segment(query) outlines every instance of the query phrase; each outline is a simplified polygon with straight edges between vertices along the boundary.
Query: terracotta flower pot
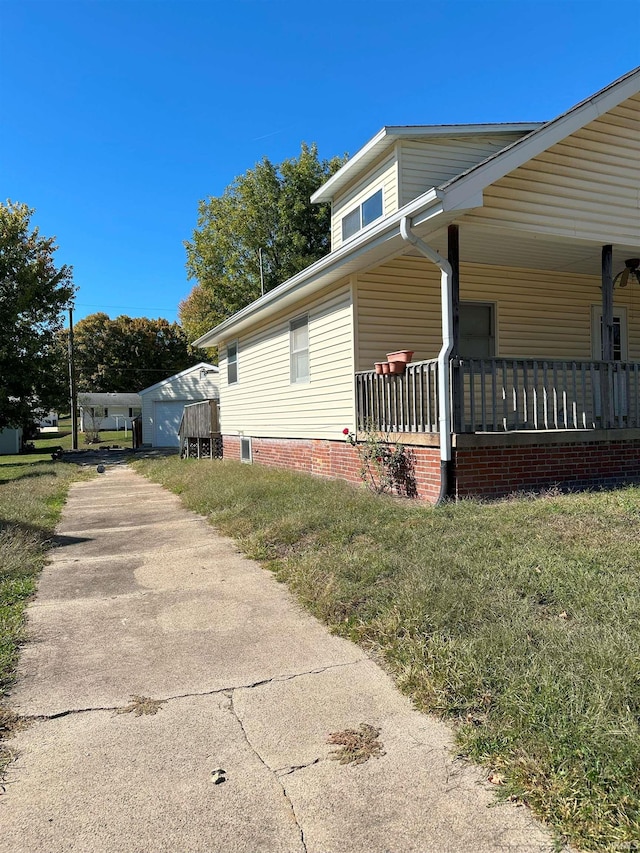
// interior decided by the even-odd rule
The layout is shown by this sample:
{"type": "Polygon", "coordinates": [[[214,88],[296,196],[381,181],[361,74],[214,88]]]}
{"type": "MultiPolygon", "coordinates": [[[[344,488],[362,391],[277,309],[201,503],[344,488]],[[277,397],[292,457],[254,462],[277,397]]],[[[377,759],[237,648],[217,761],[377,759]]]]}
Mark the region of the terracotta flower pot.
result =
{"type": "Polygon", "coordinates": [[[405,351],[398,351],[387,354],[387,358],[389,362],[401,362],[405,364],[410,362],[414,353],[413,351],[403,350],[405,351]]]}
{"type": "Polygon", "coordinates": [[[383,367],[384,363],[380,362],[376,362],[374,366],[375,366],[375,370],[376,374],[382,374],[383,372],[383,367]]]}
{"type": "Polygon", "coordinates": [[[381,363],[381,372],[384,374],[388,374],[390,371],[390,366],[389,362],[385,362],[381,363]]]}
{"type": "Polygon", "coordinates": [[[389,361],[389,373],[397,375],[405,373],[404,372],[407,364],[403,361],[389,361]]]}

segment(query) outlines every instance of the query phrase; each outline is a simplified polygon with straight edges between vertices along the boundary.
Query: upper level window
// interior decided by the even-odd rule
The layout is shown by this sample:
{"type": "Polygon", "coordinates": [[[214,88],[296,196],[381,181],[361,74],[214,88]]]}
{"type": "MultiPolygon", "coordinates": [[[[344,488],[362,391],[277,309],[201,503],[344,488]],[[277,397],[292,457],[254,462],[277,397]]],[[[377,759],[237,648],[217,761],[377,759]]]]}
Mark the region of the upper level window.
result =
{"type": "Polygon", "coordinates": [[[290,322],[290,380],[292,383],[309,382],[309,359],[308,336],[308,316],[304,316],[290,322]]]}
{"type": "Polygon", "coordinates": [[[360,230],[382,216],[383,212],[383,205],[382,188],[364,201],[356,208],[342,218],[342,237],[343,241],[354,235],[360,230]]]}
{"type": "Polygon", "coordinates": [[[227,345],[227,384],[233,384],[238,382],[238,343],[234,342],[227,345]]]}
{"type": "Polygon", "coordinates": [[[495,306],[491,303],[483,303],[461,302],[459,308],[459,355],[464,358],[491,358],[495,356],[495,306]]]}

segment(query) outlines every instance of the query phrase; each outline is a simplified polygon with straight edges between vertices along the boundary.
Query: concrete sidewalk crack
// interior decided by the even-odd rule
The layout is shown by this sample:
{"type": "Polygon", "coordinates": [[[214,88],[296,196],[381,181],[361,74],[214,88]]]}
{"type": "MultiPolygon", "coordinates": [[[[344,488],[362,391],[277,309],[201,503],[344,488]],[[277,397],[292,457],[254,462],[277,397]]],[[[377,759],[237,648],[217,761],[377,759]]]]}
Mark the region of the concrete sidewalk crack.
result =
{"type": "Polygon", "coordinates": [[[291,766],[277,769],[273,771],[279,778],[290,775],[298,771],[315,765],[319,763],[321,759],[316,757],[315,759],[305,764],[291,766]]]}
{"type": "MultiPolygon", "coordinates": [[[[206,691],[170,695],[157,700],[165,703],[180,699],[205,697],[220,694],[229,694],[236,690],[252,689],[274,683],[284,682],[308,675],[321,674],[330,670],[360,663],[362,659],[337,664],[332,664],[307,671],[285,675],[279,675],[246,684],[230,685],[206,691]]],[[[48,714],[25,714],[19,716],[26,721],[50,721],[77,714],[108,711],[118,711],[122,709],[122,704],[112,706],[101,706],[66,709],[48,714]]]]}
{"type": "Polygon", "coordinates": [[[234,695],[235,691],[232,691],[229,697],[229,710],[237,721],[243,736],[247,744],[261,763],[274,778],[278,783],[282,790],[283,795],[288,805],[299,833],[302,850],[307,853],[307,848],[303,829],[297,817],[293,803],[286,790],[284,785],[277,774],[262,757],[249,738],[241,718],[236,710],[234,703],[234,695]]]}

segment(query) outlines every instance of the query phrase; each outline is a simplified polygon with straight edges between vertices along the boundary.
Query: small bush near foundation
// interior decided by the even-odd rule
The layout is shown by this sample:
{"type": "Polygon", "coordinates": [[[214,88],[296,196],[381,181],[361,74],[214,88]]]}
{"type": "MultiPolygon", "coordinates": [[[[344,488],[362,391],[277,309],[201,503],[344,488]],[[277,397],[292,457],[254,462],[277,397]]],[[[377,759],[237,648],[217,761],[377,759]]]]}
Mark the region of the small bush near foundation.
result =
{"type": "Polygon", "coordinates": [[[370,490],[376,493],[394,493],[415,498],[417,491],[412,454],[403,444],[392,440],[388,435],[384,436],[372,430],[366,430],[359,441],[355,434],[347,429],[343,430],[347,443],[354,447],[359,457],[361,478],[370,490]]]}

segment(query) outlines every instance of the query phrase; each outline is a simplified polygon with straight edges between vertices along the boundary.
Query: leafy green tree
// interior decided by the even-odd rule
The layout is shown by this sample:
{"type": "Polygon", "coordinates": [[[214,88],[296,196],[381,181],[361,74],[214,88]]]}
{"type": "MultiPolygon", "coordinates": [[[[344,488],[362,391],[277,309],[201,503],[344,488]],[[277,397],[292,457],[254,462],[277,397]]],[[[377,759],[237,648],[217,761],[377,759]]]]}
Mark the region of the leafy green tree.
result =
{"type": "Polygon", "coordinates": [[[198,281],[190,294],[180,305],[180,319],[190,339],[194,339],[261,295],[260,253],[265,293],[330,252],[330,206],[310,204],[310,196],[345,163],[345,156],[320,161],[316,146],[303,143],[299,156],[275,165],[266,157],[252,169],[235,179],[220,197],[210,197],[199,202],[197,226],[190,241],[186,242],[188,277],[198,281]]]}
{"type": "Polygon", "coordinates": [[[55,239],[41,236],[37,227],[30,226],[34,211],[22,203],[8,201],[0,204],[0,428],[26,426],[37,409],[57,408],[63,400],[68,400],[68,387],[58,344],[58,333],[63,323],[65,310],[71,302],[74,292],[71,267],[64,265],[57,267],[54,262],[55,239]]]}
{"type": "Polygon", "coordinates": [[[112,319],[105,313],[99,312],[87,316],[74,326],[74,346],[78,392],[137,392],[202,360],[202,353],[193,351],[189,344],[185,332],[178,323],[170,323],[165,319],[132,318],[125,315],[112,319]]]}

